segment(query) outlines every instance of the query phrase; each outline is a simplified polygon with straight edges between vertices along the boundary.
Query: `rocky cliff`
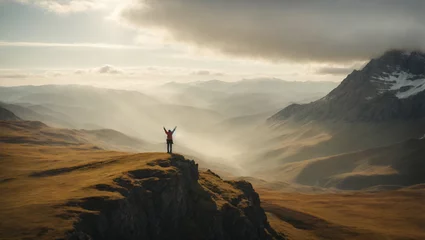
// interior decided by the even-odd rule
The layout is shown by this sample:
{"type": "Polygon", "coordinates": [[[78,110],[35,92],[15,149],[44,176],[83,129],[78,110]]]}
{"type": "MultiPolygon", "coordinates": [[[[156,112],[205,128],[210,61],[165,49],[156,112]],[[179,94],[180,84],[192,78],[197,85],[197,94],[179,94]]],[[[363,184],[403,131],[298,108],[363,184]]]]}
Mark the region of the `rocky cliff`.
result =
{"type": "MultiPolygon", "coordinates": [[[[260,205],[259,195],[255,192],[251,184],[245,181],[225,181],[211,171],[199,172],[197,164],[193,161],[186,160],[181,156],[174,156],[168,160],[158,160],[148,163],[148,168],[130,171],[121,177],[114,179],[114,184],[110,185],[103,184],[94,186],[97,190],[121,193],[123,198],[117,199],[110,199],[99,197],[94,197],[68,202],[67,207],[73,208],[77,207],[86,210],[78,214],[80,220],[76,223],[73,231],[69,233],[67,239],[77,240],[94,239],[142,239],[146,240],[167,239],[222,239],[243,240],[256,239],[283,239],[283,237],[275,232],[268,223],[266,215],[260,205]]],[[[73,210],[69,214],[76,214],[73,210]]]]}

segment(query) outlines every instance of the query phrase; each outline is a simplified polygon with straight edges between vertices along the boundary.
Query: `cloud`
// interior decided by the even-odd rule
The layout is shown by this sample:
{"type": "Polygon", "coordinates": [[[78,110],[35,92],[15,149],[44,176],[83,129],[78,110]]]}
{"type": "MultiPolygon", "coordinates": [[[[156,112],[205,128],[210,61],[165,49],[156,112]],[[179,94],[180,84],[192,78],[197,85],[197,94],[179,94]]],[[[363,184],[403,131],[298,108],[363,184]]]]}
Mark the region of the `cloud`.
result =
{"type": "Polygon", "coordinates": [[[208,71],[204,70],[199,70],[201,71],[197,71],[193,72],[194,75],[205,76],[211,75],[212,74],[208,71]]]}
{"type": "Polygon", "coordinates": [[[99,68],[95,69],[95,72],[101,74],[121,74],[125,73],[123,71],[119,69],[109,65],[104,65],[106,66],[103,66],[99,68]]]}
{"type": "Polygon", "coordinates": [[[168,31],[174,39],[214,50],[231,55],[277,61],[286,60],[322,62],[346,62],[370,59],[390,49],[425,49],[425,1],[421,0],[305,0],[301,1],[289,0],[153,0],[138,0],[138,4],[129,6],[121,11],[121,18],[139,28],[154,27],[168,31]]]}
{"type": "Polygon", "coordinates": [[[76,70],[75,69],[74,74],[78,75],[82,75],[86,73],[86,71],[84,70],[76,70]]]}
{"type": "Polygon", "coordinates": [[[81,12],[90,10],[101,9],[106,7],[106,3],[112,0],[14,0],[21,3],[29,4],[33,4],[44,8],[50,11],[61,14],[73,13],[77,12],[81,12]]]}
{"type": "Polygon", "coordinates": [[[55,77],[53,78],[61,77],[67,74],[64,72],[52,70],[49,70],[47,71],[43,74],[47,77],[55,77]]]}
{"type": "Polygon", "coordinates": [[[23,79],[28,77],[28,75],[24,74],[0,74],[0,79],[23,79]]]}
{"type": "Polygon", "coordinates": [[[102,7],[102,5],[95,1],[85,0],[73,0],[66,3],[63,3],[55,1],[40,1],[38,4],[41,6],[46,8],[51,11],[58,13],[62,13],[79,12],[85,11],[93,9],[97,9],[102,7]]]}
{"type": "Polygon", "coordinates": [[[349,68],[339,67],[322,67],[324,68],[319,68],[316,72],[317,74],[324,75],[346,75],[350,73],[355,69],[350,67],[349,68]]]}
{"type": "Polygon", "coordinates": [[[103,66],[94,68],[82,69],[77,69],[70,72],[71,74],[78,75],[111,75],[126,74],[130,74],[126,70],[109,65],[105,65],[103,66]]]}
{"type": "Polygon", "coordinates": [[[205,70],[198,70],[200,71],[196,71],[192,72],[192,75],[203,76],[222,76],[225,74],[218,72],[213,72],[205,70]]]}
{"type": "Polygon", "coordinates": [[[141,46],[129,45],[109,44],[99,43],[65,43],[43,42],[16,42],[4,41],[0,41],[0,47],[54,47],[75,48],[95,48],[116,49],[142,49],[142,47],[141,46]]]}

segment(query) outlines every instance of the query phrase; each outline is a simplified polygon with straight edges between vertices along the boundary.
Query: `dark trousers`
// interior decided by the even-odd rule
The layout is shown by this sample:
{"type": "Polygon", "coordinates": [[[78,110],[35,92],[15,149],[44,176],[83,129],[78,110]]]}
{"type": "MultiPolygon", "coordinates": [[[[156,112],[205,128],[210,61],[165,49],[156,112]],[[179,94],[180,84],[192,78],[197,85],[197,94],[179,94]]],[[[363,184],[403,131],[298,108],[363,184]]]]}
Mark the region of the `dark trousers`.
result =
{"type": "Polygon", "coordinates": [[[172,153],[172,150],[173,140],[167,140],[167,153],[172,153]]]}

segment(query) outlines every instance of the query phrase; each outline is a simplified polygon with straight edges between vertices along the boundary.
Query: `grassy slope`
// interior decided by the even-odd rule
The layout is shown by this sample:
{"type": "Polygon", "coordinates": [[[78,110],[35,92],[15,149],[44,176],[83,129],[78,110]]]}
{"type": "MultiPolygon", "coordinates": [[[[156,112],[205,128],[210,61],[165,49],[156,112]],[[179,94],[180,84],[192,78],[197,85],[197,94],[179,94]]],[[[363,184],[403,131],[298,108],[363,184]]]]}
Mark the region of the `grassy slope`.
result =
{"type": "MultiPolygon", "coordinates": [[[[297,180],[299,174],[304,171],[306,167],[314,165],[314,168],[310,168],[307,175],[302,178],[309,181],[298,181],[304,184],[314,185],[325,178],[339,175],[332,183],[320,185],[336,186],[341,178],[350,177],[360,172],[365,175],[390,175],[396,173],[399,166],[394,166],[394,162],[401,163],[404,158],[412,158],[409,154],[421,153],[421,149],[408,149],[408,147],[394,155],[401,148],[399,143],[414,138],[420,138],[425,130],[424,119],[418,121],[404,122],[371,123],[313,122],[302,124],[298,124],[291,122],[286,122],[274,127],[274,133],[270,134],[270,139],[259,141],[258,147],[251,147],[250,155],[244,156],[251,164],[247,164],[251,171],[251,175],[271,181],[284,181],[288,182],[297,180]],[[393,146],[398,149],[391,151],[382,146],[393,146]],[[389,154],[391,159],[386,159],[389,154]],[[370,157],[374,159],[372,164],[370,157]],[[344,176],[340,174],[352,174],[344,176]],[[364,167],[369,168],[364,171],[364,167]],[[317,172],[313,171],[320,168],[317,172]]],[[[420,164],[416,157],[408,164],[420,164]]],[[[409,185],[407,182],[401,185],[409,185]]]]}
{"type": "Polygon", "coordinates": [[[424,214],[425,208],[423,202],[425,198],[425,188],[409,189],[394,191],[370,193],[326,194],[313,195],[296,193],[285,193],[256,188],[262,199],[262,206],[268,214],[268,218],[273,228],[278,231],[285,232],[289,240],[306,239],[369,239],[373,240],[386,239],[425,239],[425,218],[424,214]]]}
{"type": "MultiPolygon", "coordinates": [[[[122,198],[117,192],[100,191],[93,186],[103,185],[114,186],[114,179],[121,176],[134,169],[149,169],[166,172],[175,170],[171,167],[159,168],[151,163],[156,160],[169,158],[168,154],[154,153],[133,154],[102,150],[75,138],[60,134],[40,135],[34,134],[42,131],[30,131],[31,128],[39,128],[41,123],[29,122],[23,126],[6,129],[3,122],[0,133],[0,202],[0,238],[11,239],[40,236],[36,239],[53,239],[72,229],[72,224],[79,215],[69,216],[69,211],[83,212],[88,210],[65,205],[68,201],[95,196],[110,198],[122,198]],[[67,213],[67,218],[59,217],[67,213]]],[[[289,239],[424,239],[425,209],[423,202],[425,198],[425,188],[418,186],[417,188],[375,193],[359,193],[340,194],[324,193],[314,195],[273,191],[258,187],[263,207],[268,213],[269,219],[274,229],[287,235],[289,239]]],[[[218,206],[240,194],[239,190],[222,181],[211,172],[200,173],[199,181],[203,188],[212,195],[218,206]]]]}
{"type": "MultiPolygon", "coordinates": [[[[424,172],[425,140],[412,139],[407,141],[383,147],[376,148],[350,153],[286,164],[278,168],[273,171],[277,178],[282,175],[285,180],[311,186],[330,187],[336,187],[341,189],[354,190],[364,189],[381,185],[392,186],[405,186],[417,184],[424,182],[424,172]]],[[[272,172],[268,172],[268,177],[273,177],[272,172]]]]}
{"type": "MultiPolygon", "coordinates": [[[[175,166],[159,166],[158,162],[170,158],[170,154],[160,153],[143,153],[135,154],[102,150],[80,138],[79,131],[50,128],[39,122],[8,122],[2,121],[0,125],[0,195],[0,239],[53,239],[62,238],[65,234],[73,229],[73,224],[78,220],[81,213],[91,211],[76,205],[69,205],[70,202],[74,202],[93,197],[99,197],[105,199],[118,199],[124,197],[117,191],[109,191],[105,189],[119,189],[116,179],[127,179],[132,182],[130,173],[140,169],[162,176],[176,172],[175,166]]],[[[212,172],[200,172],[199,184],[215,202],[214,206],[220,207],[226,204],[232,199],[239,199],[242,193],[229,182],[225,182],[212,172]]]]}
{"type": "Polygon", "coordinates": [[[133,169],[146,168],[148,162],[158,159],[169,158],[167,154],[156,153],[134,154],[102,150],[88,143],[78,131],[50,128],[39,122],[4,122],[0,123],[0,182],[2,199],[0,197],[0,226],[1,238],[14,239],[21,239],[25,237],[43,236],[44,239],[52,239],[72,229],[73,218],[66,219],[57,217],[65,213],[66,208],[56,207],[66,203],[71,199],[94,196],[103,196],[113,198],[120,198],[119,194],[110,192],[98,191],[92,187],[98,184],[113,184],[112,180],[125,172],[133,169]]]}
{"type": "Polygon", "coordinates": [[[122,197],[119,194],[97,190],[92,187],[99,184],[113,185],[113,179],[117,178],[124,172],[135,169],[146,168],[149,161],[170,157],[165,154],[154,153],[130,155],[125,153],[94,150],[90,147],[82,146],[75,147],[22,145],[14,144],[1,144],[1,184],[0,217],[2,237],[19,239],[32,236],[36,233],[41,235],[49,228],[49,235],[44,235],[44,239],[51,239],[72,228],[72,223],[75,219],[66,219],[55,217],[65,213],[66,209],[56,207],[67,203],[69,200],[97,196],[116,198],[122,197]]]}
{"type": "Polygon", "coordinates": [[[62,129],[58,128],[52,128],[40,122],[34,121],[0,121],[0,127],[2,131],[0,133],[0,141],[10,143],[31,143],[51,145],[70,145],[93,144],[100,148],[112,150],[126,151],[133,152],[137,152],[152,148],[152,144],[136,138],[130,137],[117,131],[109,129],[89,130],[62,129]]]}
{"type": "Polygon", "coordinates": [[[311,122],[304,124],[300,124],[289,121],[274,129],[279,135],[270,142],[270,146],[274,146],[272,151],[268,151],[268,156],[271,159],[277,159],[279,163],[293,162],[357,151],[394,144],[403,141],[413,138],[418,138],[425,130],[425,119],[413,121],[398,121],[378,123],[360,122],[362,123],[346,122],[311,122]]]}

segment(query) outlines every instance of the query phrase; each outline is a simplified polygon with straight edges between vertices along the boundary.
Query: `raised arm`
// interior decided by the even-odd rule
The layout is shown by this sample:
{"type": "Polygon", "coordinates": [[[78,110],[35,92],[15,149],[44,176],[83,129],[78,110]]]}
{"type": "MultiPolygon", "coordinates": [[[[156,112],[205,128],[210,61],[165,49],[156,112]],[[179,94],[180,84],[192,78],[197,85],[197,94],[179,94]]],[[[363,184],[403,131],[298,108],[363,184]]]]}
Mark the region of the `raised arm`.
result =
{"type": "Polygon", "coordinates": [[[177,126],[173,129],[172,133],[174,133],[177,127],[177,126]]]}
{"type": "Polygon", "coordinates": [[[165,127],[163,127],[164,132],[167,134],[167,129],[166,131],[165,127]]]}

